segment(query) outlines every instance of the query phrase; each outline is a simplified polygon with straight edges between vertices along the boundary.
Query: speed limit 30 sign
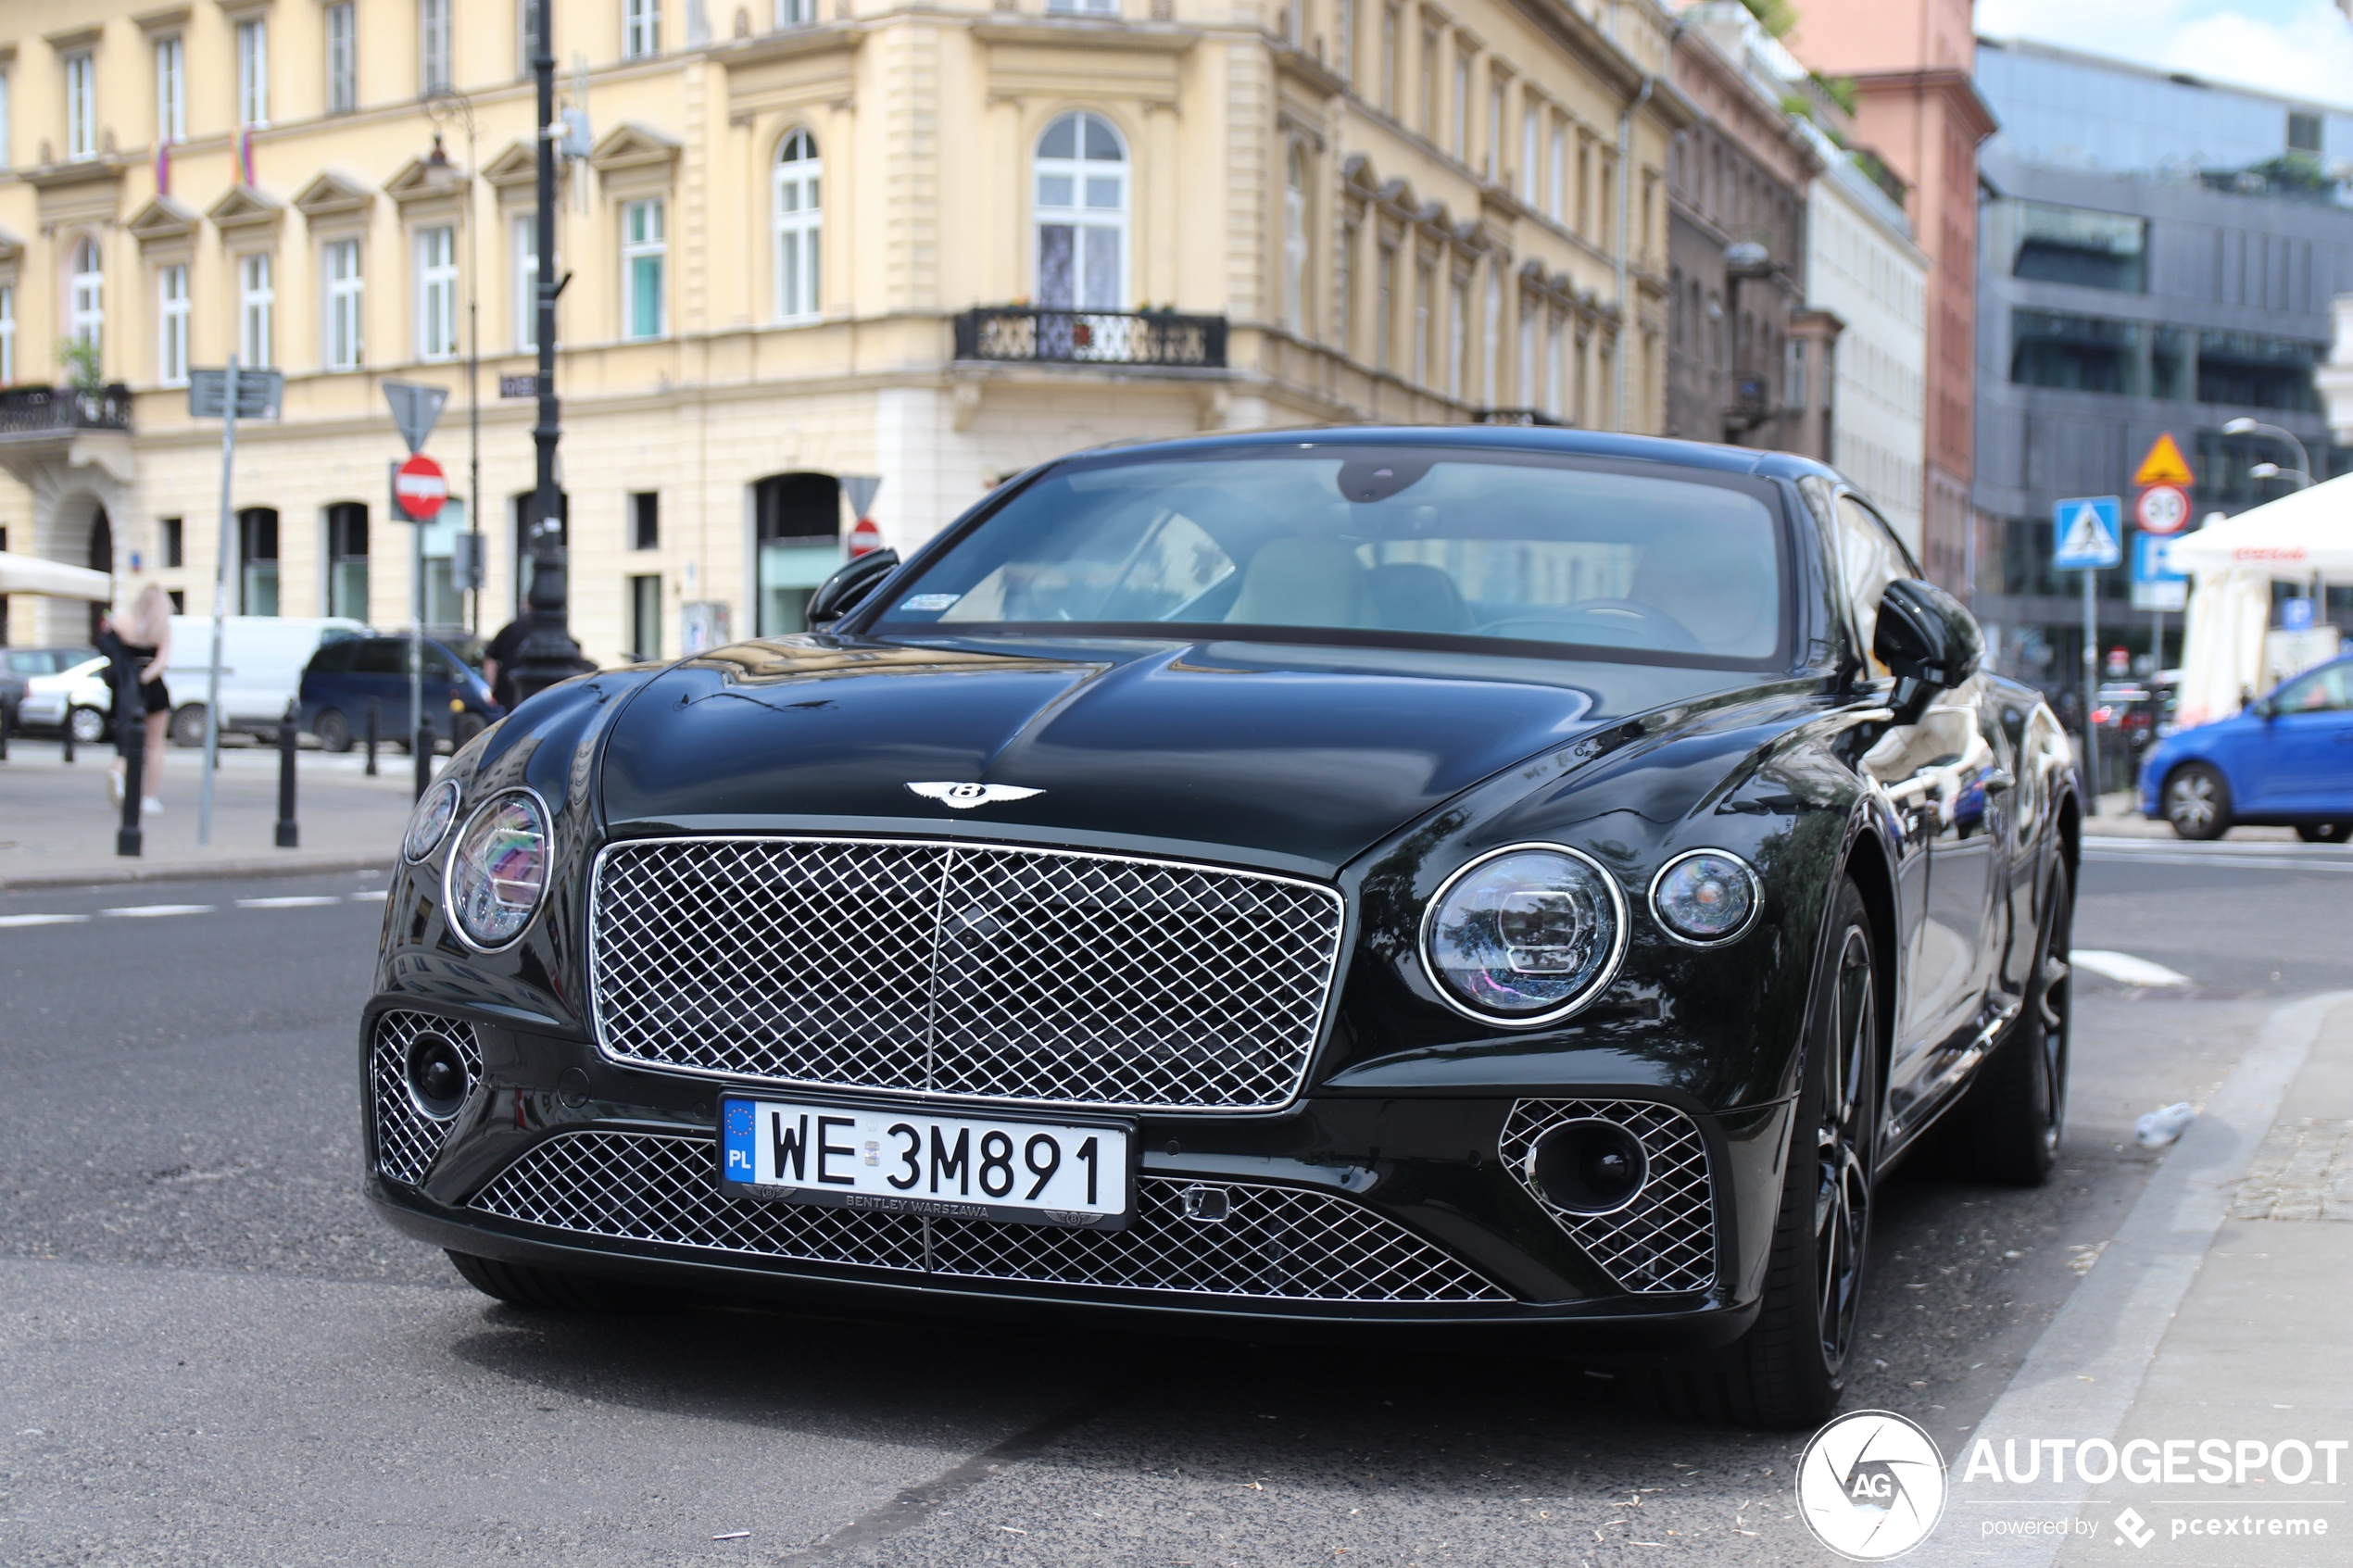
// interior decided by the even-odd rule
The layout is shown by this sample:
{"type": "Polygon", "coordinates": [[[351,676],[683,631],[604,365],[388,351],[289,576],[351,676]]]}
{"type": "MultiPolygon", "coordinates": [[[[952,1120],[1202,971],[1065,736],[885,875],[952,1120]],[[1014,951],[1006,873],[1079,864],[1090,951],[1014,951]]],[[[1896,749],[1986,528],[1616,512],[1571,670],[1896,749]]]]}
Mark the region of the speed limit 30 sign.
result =
{"type": "Polygon", "coordinates": [[[2157,534],[2171,534],[2181,530],[2187,521],[2190,507],[2187,493],[2178,485],[2154,484],[2143,490],[2136,500],[2134,511],[2135,520],[2143,532],[2157,534]]]}

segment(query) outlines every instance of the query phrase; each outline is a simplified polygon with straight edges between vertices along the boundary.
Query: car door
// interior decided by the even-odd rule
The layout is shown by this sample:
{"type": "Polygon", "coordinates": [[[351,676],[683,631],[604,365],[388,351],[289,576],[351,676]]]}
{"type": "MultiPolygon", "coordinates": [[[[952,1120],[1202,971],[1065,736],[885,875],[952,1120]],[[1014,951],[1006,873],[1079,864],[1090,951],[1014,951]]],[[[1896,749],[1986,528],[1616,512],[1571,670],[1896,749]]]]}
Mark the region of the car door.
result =
{"type": "Polygon", "coordinates": [[[2252,809],[2286,813],[2353,811],[2353,666],[2338,662],[2311,671],[2280,687],[2270,699],[2270,714],[2253,748],[2258,766],[2266,776],[2261,795],[2248,805],[2252,809]]]}
{"type": "Polygon", "coordinates": [[[380,704],[380,734],[387,739],[413,734],[414,721],[409,713],[405,640],[384,637],[372,637],[359,640],[346,684],[354,700],[355,711],[347,716],[357,731],[363,722],[367,703],[371,699],[380,704]]]}

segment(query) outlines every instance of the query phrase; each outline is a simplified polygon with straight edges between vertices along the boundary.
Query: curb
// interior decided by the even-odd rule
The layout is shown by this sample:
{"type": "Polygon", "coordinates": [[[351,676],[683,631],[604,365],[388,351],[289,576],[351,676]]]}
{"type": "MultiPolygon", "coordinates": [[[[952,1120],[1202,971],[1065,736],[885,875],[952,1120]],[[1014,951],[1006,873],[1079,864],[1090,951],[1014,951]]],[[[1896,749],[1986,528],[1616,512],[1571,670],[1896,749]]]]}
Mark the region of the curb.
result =
{"type": "Polygon", "coordinates": [[[307,875],[393,871],[396,857],[382,854],[296,861],[262,859],[145,866],[131,865],[18,876],[0,876],[0,894],[151,883],[221,880],[257,880],[307,875]]]}

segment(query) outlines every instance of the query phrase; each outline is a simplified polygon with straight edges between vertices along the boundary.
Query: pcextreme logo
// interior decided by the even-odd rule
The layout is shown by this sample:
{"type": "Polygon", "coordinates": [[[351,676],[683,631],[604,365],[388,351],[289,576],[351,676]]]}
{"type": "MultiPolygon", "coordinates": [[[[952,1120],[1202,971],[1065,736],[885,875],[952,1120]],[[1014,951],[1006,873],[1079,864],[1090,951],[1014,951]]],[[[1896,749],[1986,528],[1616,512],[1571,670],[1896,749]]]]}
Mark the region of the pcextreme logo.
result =
{"type": "Polygon", "coordinates": [[[1840,1416],[1817,1432],[1800,1461],[1795,1486],[1800,1515],[1817,1538],[1831,1550],[1852,1561],[1874,1562],[1894,1559],[1921,1543],[1936,1526],[1947,1501],[1947,1477],[1940,1450],[1924,1429],[1900,1414],[1865,1410],[1840,1416]]]}

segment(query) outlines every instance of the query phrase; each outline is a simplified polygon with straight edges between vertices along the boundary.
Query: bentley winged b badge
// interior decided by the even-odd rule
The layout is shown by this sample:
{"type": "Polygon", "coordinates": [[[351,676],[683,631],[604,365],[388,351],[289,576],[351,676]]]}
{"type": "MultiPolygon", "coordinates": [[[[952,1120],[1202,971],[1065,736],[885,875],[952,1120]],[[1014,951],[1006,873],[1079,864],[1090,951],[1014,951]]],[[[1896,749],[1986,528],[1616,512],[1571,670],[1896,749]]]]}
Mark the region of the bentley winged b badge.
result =
{"type": "Polygon", "coordinates": [[[908,782],[905,787],[921,797],[940,802],[954,809],[970,809],[983,805],[1021,800],[1041,794],[1040,790],[1013,785],[963,782],[908,782]]]}

